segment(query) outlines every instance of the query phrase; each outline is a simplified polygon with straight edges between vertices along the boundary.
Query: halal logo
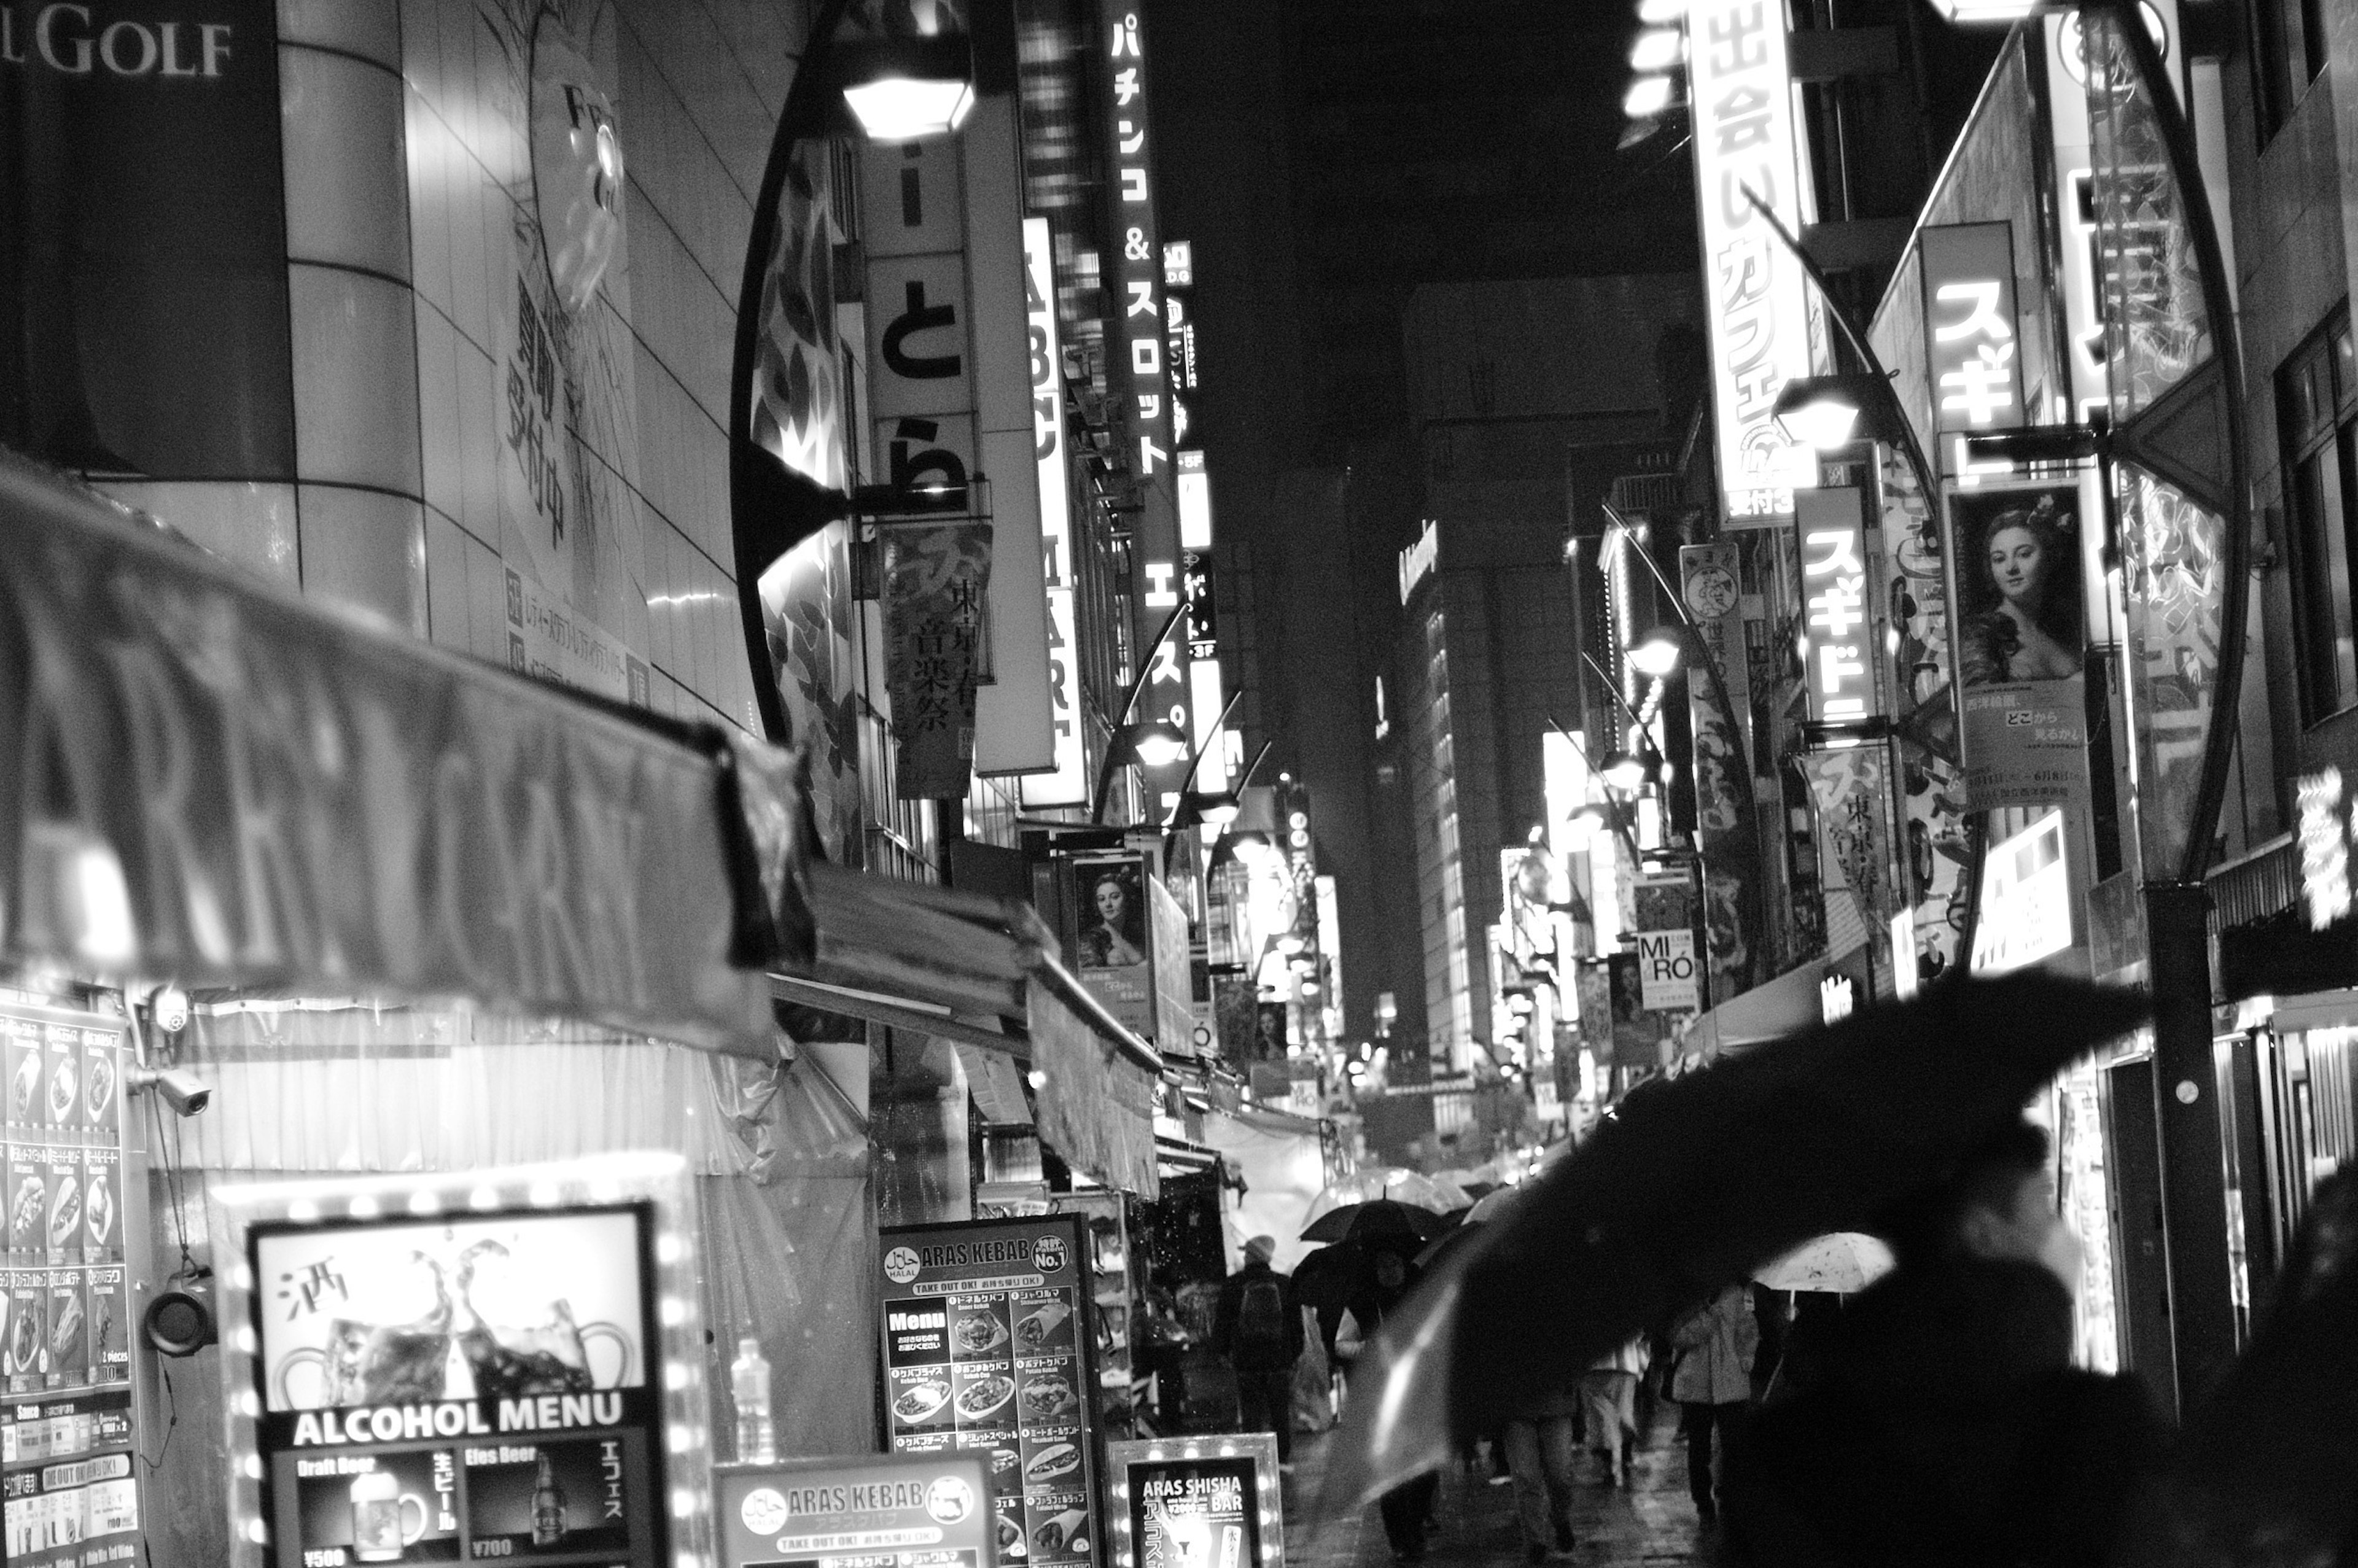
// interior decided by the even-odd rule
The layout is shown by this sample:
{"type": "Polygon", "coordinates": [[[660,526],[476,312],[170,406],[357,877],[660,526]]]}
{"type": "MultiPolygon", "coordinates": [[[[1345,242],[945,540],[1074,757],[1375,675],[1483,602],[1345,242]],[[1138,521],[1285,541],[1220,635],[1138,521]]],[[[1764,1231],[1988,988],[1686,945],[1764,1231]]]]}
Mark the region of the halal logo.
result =
{"type": "Polygon", "coordinates": [[[1063,1238],[1053,1236],[1044,1236],[1035,1240],[1033,1248],[1033,1260],[1036,1268],[1043,1273],[1053,1273],[1062,1270],[1066,1260],[1066,1249],[1063,1238]]]}
{"type": "Polygon", "coordinates": [[[884,1272],[893,1283],[905,1285],[915,1280],[921,1271],[921,1262],[915,1251],[908,1247],[895,1247],[887,1253],[883,1260],[884,1272]]]}
{"type": "Polygon", "coordinates": [[[973,1493],[967,1482],[954,1475],[938,1478],[928,1488],[925,1504],[928,1515],[937,1522],[950,1524],[964,1520],[973,1507],[973,1493]]]}

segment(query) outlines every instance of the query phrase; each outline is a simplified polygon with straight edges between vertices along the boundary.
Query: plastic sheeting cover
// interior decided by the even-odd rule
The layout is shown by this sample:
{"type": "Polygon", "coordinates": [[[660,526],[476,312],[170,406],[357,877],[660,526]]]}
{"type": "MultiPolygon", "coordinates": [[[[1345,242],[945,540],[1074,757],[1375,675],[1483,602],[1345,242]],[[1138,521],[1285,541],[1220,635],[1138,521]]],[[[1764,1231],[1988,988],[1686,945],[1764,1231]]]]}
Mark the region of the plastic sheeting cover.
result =
{"type": "Polygon", "coordinates": [[[1278,1242],[1273,1266],[1289,1272],[1312,1247],[1300,1239],[1314,1198],[1327,1184],[1318,1130],[1296,1119],[1212,1111],[1203,1116],[1203,1142],[1220,1152],[1244,1179],[1246,1191],[1224,1217],[1225,1245],[1229,1269],[1240,1266],[1242,1244],[1253,1235],[1268,1234],[1278,1242]]]}

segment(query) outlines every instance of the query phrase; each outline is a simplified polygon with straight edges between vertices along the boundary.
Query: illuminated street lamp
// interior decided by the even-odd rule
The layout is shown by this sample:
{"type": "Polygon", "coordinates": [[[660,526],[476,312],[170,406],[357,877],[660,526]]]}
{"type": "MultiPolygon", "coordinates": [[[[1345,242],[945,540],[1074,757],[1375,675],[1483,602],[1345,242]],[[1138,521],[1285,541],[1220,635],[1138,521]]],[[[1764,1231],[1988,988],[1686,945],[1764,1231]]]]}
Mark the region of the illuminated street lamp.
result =
{"type": "Polygon", "coordinates": [[[1650,753],[1623,750],[1609,754],[1597,770],[1600,776],[1608,786],[1625,795],[1633,795],[1660,777],[1660,761],[1650,753]]]}
{"type": "Polygon", "coordinates": [[[1785,384],[1773,406],[1773,415],[1786,437],[1819,450],[1835,450],[1859,440],[1858,427],[1864,411],[1875,401],[1873,389],[1864,384],[1870,377],[1855,374],[1795,377],[1785,384]]]}
{"type": "Polygon", "coordinates": [[[1640,0],[1638,10],[1639,20],[1648,27],[1675,26],[1682,23],[1686,13],[1686,0],[1640,0]]]}
{"type": "Polygon", "coordinates": [[[973,108],[976,94],[970,42],[965,34],[944,32],[929,37],[866,38],[837,45],[833,64],[845,101],[867,138],[877,143],[902,143],[955,132],[973,108]]]}
{"type": "Polygon", "coordinates": [[[1628,663],[1639,674],[1650,678],[1665,678],[1676,669],[1683,657],[1682,639],[1677,631],[1669,627],[1656,627],[1640,641],[1625,651],[1628,663]]]}
{"type": "Polygon", "coordinates": [[[1172,766],[1186,759],[1190,752],[1190,745],[1184,733],[1170,721],[1158,719],[1137,724],[1120,733],[1117,748],[1124,749],[1147,769],[1159,769],[1172,766]]]}
{"type": "Polygon", "coordinates": [[[1649,28],[1638,36],[1631,49],[1629,62],[1633,70],[1642,74],[1667,71],[1680,63],[1684,53],[1682,34],[1676,27],[1649,28]]]}
{"type": "Polygon", "coordinates": [[[1660,114],[1670,106],[1672,84],[1669,76],[1650,74],[1638,77],[1626,93],[1623,104],[1624,114],[1632,120],[1646,120],[1660,114]]]}

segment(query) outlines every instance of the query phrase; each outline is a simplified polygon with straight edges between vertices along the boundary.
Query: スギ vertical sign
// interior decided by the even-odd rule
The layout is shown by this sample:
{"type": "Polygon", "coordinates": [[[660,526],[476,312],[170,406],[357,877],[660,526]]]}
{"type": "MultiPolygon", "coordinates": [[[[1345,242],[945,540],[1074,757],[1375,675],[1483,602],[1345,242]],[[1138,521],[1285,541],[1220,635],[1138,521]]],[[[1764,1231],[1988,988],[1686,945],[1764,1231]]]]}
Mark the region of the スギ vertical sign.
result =
{"type": "Polygon", "coordinates": [[[2009,222],[1927,226],[1920,236],[1929,368],[1933,389],[1936,429],[1943,435],[2028,424],[2016,327],[2016,297],[2009,222]]]}
{"type": "MultiPolygon", "coordinates": [[[[1121,408],[1140,507],[1132,520],[1133,643],[1151,672],[1137,710],[1140,719],[1164,720],[1193,739],[1187,650],[1178,637],[1154,641],[1182,600],[1183,585],[1161,246],[1153,200],[1144,34],[1136,0],[1107,0],[1101,10],[1112,248],[1106,260],[1114,318],[1108,325],[1108,379],[1121,408]]],[[[1184,760],[1147,773],[1152,800],[1177,790],[1186,769],[1184,760]]]]}
{"type": "Polygon", "coordinates": [[[1756,195],[1791,232],[1800,232],[1803,213],[1782,6],[1768,0],[1696,0],[1688,8],[1691,87],[1718,463],[1728,526],[1791,514],[1794,489],[1816,483],[1817,463],[1813,449],[1787,438],[1772,414],[1786,381],[1811,373],[1806,283],[1801,265],[1753,208],[1747,192],[1756,195]]]}
{"type": "Polygon", "coordinates": [[[1866,600],[1866,546],[1861,492],[1853,488],[1809,489],[1799,493],[1797,519],[1804,609],[1804,669],[1812,718],[1826,725],[1862,725],[1877,709],[1873,665],[1873,621],[1866,600]]]}

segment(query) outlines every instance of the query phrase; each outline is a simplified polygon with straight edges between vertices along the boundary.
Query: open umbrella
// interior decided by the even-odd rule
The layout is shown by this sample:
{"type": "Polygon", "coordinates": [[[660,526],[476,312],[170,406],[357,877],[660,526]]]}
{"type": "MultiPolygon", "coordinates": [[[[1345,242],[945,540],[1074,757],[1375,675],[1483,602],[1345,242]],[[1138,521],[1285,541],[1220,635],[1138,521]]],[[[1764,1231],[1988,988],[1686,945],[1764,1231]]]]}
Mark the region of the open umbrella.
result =
{"type": "Polygon", "coordinates": [[[1894,1260],[1888,1247],[1874,1237],[1855,1232],[1839,1232],[1814,1238],[1754,1272],[1755,1281],[1771,1290],[1853,1294],[1890,1271],[1894,1260]]]}
{"type": "Polygon", "coordinates": [[[1389,1199],[1379,1199],[1332,1208],[1314,1220],[1301,1233],[1303,1240],[1324,1242],[1363,1241],[1395,1236],[1422,1242],[1449,1227],[1449,1221],[1430,1209],[1389,1199]]]}
{"type": "Polygon", "coordinates": [[[1330,1210],[1350,1204],[1386,1199],[1423,1207],[1440,1215],[1469,1207],[1474,1200],[1455,1184],[1401,1167],[1364,1167],[1321,1190],[1313,1199],[1306,1217],[1314,1221],[1330,1210]]]}
{"type": "Polygon", "coordinates": [[[2147,1015],[2141,998],[2028,970],[1994,979],[1956,979],[1625,1097],[1616,1115],[1424,1280],[1361,1362],[1359,1383],[1335,1454],[1325,1502],[1355,1504],[1446,1459],[1453,1444],[1518,1415],[1536,1392],[1562,1388],[1598,1356],[1818,1235],[1873,1227],[1891,1206],[1945,1175],[2015,1116],[2039,1087],[2093,1044],[2124,1034],[2147,1015]]]}

